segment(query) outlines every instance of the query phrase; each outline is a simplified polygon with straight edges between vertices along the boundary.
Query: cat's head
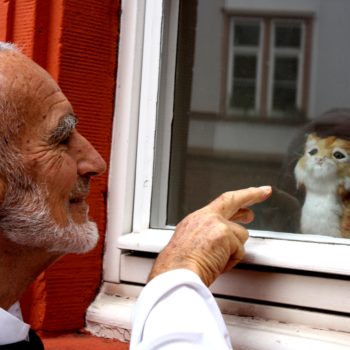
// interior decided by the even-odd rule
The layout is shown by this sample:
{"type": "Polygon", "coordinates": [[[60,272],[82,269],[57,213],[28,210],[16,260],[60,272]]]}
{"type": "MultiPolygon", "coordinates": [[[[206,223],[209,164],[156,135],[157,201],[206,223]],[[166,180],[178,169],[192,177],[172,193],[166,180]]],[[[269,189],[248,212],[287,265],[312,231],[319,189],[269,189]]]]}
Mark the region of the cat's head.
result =
{"type": "Polygon", "coordinates": [[[339,178],[350,175],[350,141],[331,136],[322,138],[318,137],[315,133],[311,133],[307,138],[303,155],[299,160],[295,168],[295,175],[298,184],[310,185],[314,182],[322,182],[326,185],[330,181],[337,181],[339,178]]]}

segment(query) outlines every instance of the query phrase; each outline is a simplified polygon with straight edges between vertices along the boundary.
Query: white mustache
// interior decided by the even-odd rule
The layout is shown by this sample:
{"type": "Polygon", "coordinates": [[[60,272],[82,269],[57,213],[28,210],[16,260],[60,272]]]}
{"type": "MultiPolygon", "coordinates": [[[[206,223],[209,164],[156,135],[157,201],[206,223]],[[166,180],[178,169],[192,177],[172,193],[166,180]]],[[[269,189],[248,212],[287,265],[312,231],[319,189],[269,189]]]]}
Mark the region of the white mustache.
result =
{"type": "Polygon", "coordinates": [[[84,198],[87,197],[90,191],[90,179],[86,177],[79,177],[74,187],[69,195],[69,200],[80,198],[84,198]]]}

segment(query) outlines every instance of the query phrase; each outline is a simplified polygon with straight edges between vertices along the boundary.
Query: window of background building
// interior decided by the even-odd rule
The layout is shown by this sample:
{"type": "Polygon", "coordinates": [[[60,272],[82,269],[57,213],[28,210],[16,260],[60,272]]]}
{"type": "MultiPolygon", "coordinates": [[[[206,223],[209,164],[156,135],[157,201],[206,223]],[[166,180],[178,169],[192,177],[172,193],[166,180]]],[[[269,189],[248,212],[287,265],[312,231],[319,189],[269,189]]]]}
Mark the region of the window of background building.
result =
{"type": "Polygon", "coordinates": [[[237,118],[257,117],[265,119],[272,118],[287,119],[297,121],[304,117],[307,108],[303,94],[308,95],[308,91],[305,91],[305,86],[309,78],[309,62],[305,58],[306,54],[310,49],[310,42],[304,38],[310,38],[310,34],[306,35],[305,28],[310,31],[310,20],[294,18],[275,17],[267,17],[255,18],[251,16],[239,17],[229,16],[227,20],[224,16],[223,21],[229,21],[228,68],[226,73],[227,87],[227,101],[226,114],[237,118]]]}

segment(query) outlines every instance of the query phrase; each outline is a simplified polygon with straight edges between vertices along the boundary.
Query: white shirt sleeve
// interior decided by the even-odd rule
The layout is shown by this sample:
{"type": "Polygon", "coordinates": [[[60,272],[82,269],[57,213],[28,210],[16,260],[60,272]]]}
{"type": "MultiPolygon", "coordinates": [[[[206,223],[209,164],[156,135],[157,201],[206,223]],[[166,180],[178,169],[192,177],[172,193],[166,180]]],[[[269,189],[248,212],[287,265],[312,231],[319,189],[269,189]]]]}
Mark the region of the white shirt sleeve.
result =
{"type": "Polygon", "coordinates": [[[22,317],[19,305],[19,303],[16,303],[7,310],[0,308],[0,345],[10,344],[22,341],[27,339],[30,326],[22,321],[22,317]]]}
{"type": "Polygon", "coordinates": [[[165,350],[224,349],[232,349],[227,329],[219,309],[211,293],[201,280],[194,272],[184,269],[179,269],[164,273],[151,280],[143,290],[138,300],[133,316],[133,325],[130,346],[130,350],[165,350]]]}

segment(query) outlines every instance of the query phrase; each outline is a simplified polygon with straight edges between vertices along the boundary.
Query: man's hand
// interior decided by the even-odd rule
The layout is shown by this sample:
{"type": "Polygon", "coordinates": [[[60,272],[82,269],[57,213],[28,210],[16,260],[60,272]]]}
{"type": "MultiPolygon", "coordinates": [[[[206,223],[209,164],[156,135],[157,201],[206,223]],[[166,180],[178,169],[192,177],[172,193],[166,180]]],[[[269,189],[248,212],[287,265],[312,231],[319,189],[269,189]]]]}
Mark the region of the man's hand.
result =
{"type": "Polygon", "coordinates": [[[208,286],[222,273],[229,270],[244,257],[244,244],[248,238],[248,231],[238,223],[248,224],[254,219],[254,215],[249,206],[261,202],[270,197],[272,191],[270,186],[251,188],[224,193],[206,206],[194,212],[186,217],[177,225],[176,230],[171,240],[158,257],[149,276],[149,280],[164,272],[180,268],[187,268],[197,273],[204,283],[208,286]]]}

